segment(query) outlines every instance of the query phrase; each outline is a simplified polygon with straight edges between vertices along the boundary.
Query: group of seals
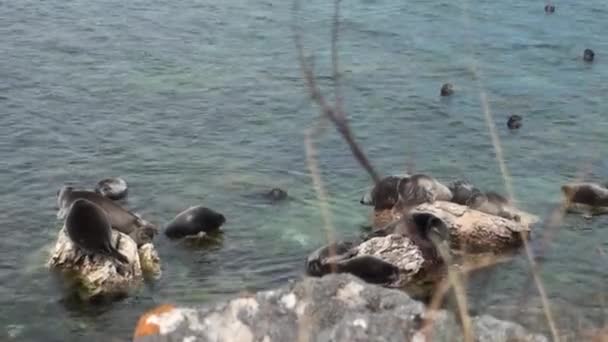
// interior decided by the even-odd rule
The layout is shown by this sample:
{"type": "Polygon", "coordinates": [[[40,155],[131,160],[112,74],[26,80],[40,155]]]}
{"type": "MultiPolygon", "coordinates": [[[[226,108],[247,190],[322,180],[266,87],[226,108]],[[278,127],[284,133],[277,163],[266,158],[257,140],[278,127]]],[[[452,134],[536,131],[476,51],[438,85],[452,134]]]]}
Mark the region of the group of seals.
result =
{"type": "MultiPolygon", "coordinates": [[[[154,237],[158,232],[157,228],[137,215],[119,205],[110,199],[103,196],[97,192],[84,190],[76,190],[71,186],[64,186],[58,191],[57,198],[57,205],[59,209],[57,216],[60,219],[64,219],[71,209],[74,202],[79,199],[84,199],[94,204],[104,211],[110,223],[112,228],[125,234],[130,236],[136,243],[139,246],[152,241],[154,237]]],[[[82,226],[86,231],[86,226],[83,222],[82,226]]]]}
{"type": "Polygon", "coordinates": [[[382,178],[372,189],[362,196],[360,203],[366,205],[374,206],[372,227],[376,230],[400,217],[403,212],[424,203],[433,203],[437,201],[453,202],[492,215],[519,222],[521,218],[511,202],[501,195],[493,191],[483,192],[468,182],[460,180],[454,181],[449,184],[445,185],[431,176],[423,174],[416,174],[412,175],[393,175],[382,178]]]}
{"type": "MultiPolygon", "coordinates": [[[[151,243],[158,232],[157,227],[114,201],[125,198],[127,191],[127,183],[121,178],[108,178],[99,182],[94,191],[84,190],[77,190],[71,186],[63,185],[57,193],[57,219],[63,219],[67,233],[76,246],[83,250],[87,254],[96,254],[112,257],[124,263],[128,262],[127,258],[118,252],[118,248],[112,245],[112,229],[125,234],[134,240],[138,248],[147,243],[151,243]]],[[[165,227],[164,233],[168,238],[175,239],[219,232],[226,219],[223,215],[209,208],[201,206],[194,206],[180,213],[165,227]]],[[[280,200],[286,196],[285,192],[279,192],[274,189],[267,196],[280,200]]]]}

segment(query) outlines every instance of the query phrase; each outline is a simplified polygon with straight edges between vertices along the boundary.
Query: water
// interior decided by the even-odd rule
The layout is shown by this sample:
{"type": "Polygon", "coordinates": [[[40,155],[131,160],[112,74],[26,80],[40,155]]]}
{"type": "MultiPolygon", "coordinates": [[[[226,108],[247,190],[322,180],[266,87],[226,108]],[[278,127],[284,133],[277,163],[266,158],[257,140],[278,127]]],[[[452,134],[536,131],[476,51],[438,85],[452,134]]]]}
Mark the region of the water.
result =
{"type": "MultiPolygon", "coordinates": [[[[275,287],[302,274],[304,256],[324,242],[322,223],[305,160],[304,129],[311,126],[319,112],[308,101],[300,75],[290,28],[292,22],[291,2],[249,1],[37,1],[0,1],[0,148],[2,155],[0,178],[3,208],[0,214],[0,334],[3,340],[45,341],[88,340],[120,341],[128,339],[140,313],[160,303],[205,304],[247,290],[275,287]],[[65,296],[44,267],[46,253],[54,241],[59,223],[55,220],[54,195],[65,181],[92,188],[97,180],[114,174],[126,178],[130,186],[129,206],[161,226],[190,205],[204,204],[228,216],[223,242],[197,249],[159,237],[157,243],[163,266],[163,277],[126,300],[101,306],[86,306],[65,296]],[[286,188],[294,200],[275,206],[263,204],[253,195],[274,186],[286,188]]],[[[486,91],[520,206],[543,216],[558,202],[559,186],[589,165],[590,179],[605,180],[608,175],[606,102],[608,71],[608,11],[603,1],[558,2],[555,15],[545,16],[542,2],[358,0],[344,3],[340,49],[345,101],[355,134],[376,167],[384,173],[401,172],[412,160],[416,169],[446,180],[465,177],[486,189],[505,191],[480,104],[480,90],[486,91]],[[507,133],[505,120],[513,112],[524,116],[523,130],[507,133]],[[446,100],[438,97],[440,85],[447,81],[455,83],[456,95],[446,100]],[[587,46],[596,50],[596,62],[586,65],[580,57],[587,46]]],[[[586,221],[570,215],[545,253],[542,274],[560,330],[571,331],[600,326],[607,320],[607,217],[586,221]]],[[[358,204],[359,196],[370,180],[352,158],[346,145],[330,130],[318,140],[322,176],[330,196],[333,221],[341,237],[353,237],[367,221],[368,210],[358,204]]],[[[471,301],[476,310],[516,320],[537,331],[548,331],[534,286],[527,301],[521,299],[528,268],[523,257],[486,275],[489,286],[470,284],[471,301]]],[[[315,64],[323,90],[330,91],[328,48],[332,6],[327,1],[307,1],[300,14],[307,49],[315,53],[315,64]]]]}

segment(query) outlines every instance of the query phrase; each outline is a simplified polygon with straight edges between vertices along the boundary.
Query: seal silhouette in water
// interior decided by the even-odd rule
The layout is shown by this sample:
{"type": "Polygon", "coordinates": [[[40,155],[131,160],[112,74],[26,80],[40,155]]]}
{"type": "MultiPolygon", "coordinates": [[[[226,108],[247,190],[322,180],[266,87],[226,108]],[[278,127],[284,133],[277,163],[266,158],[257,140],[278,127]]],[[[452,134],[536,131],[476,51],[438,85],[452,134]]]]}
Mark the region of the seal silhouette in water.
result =
{"type": "Polygon", "coordinates": [[[585,49],[583,55],[583,59],[587,62],[592,62],[594,59],[595,54],[593,50],[589,49],[585,49]]]}
{"type": "Polygon", "coordinates": [[[578,183],[569,183],[562,186],[561,190],[565,200],[567,210],[571,212],[581,212],[585,218],[589,218],[593,215],[605,214],[608,213],[608,189],[606,186],[590,182],[582,182],[578,183]]]}
{"type": "Polygon", "coordinates": [[[552,4],[549,4],[545,5],[544,9],[546,13],[551,14],[555,12],[555,6],[552,4]]]}
{"type": "Polygon", "coordinates": [[[166,226],[165,231],[166,236],[173,239],[191,236],[196,236],[202,233],[208,234],[220,231],[220,227],[226,222],[225,216],[211,209],[201,206],[195,206],[197,207],[192,207],[180,213],[166,226]]]}
{"type": "Polygon", "coordinates": [[[74,202],[79,199],[85,199],[99,206],[106,214],[111,224],[112,228],[130,236],[136,243],[138,247],[148,242],[151,242],[158,231],[154,225],[144,220],[137,215],[122,207],[113,201],[93,191],[77,190],[70,186],[64,186],[57,192],[57,205],[59,209],[56,218],[61,219],[65,218],[67,211],[74,202]]]}
{"type": "Polygon", "coordinates": [[[128,186],[125,180],[117,177],[103,179],[98,182],[94,191],[110,199],[114,200],[118,200],[122,199],[126,197],[128,192],[128,186]]]}
{"type": "Polygon", "coordinates": [[[449,96],[453,94],[454,92],[454,88],[452,84],[450,83],[446,83],[441,87],[440,94],[442,96],[449,96]]]}
{"type": "Polygon", "coordinates": [[[511,115],[508,120],[507,123],[508,128],[512,130],[521,128],[523,119],[521,116],[517,115],[511,115]]]}
{"type": "Polygon", "coordinates": [[[128,264],[128,259],[117,250],[112,244],[111,224],[104,211],[98,206],[92,202],[85,199],[78,199],[72,203],[65,221],[65,226],[69,237],[75,244],[87,254],[93,255],[98,254],[114,258],[123,263],[128,264]]]}

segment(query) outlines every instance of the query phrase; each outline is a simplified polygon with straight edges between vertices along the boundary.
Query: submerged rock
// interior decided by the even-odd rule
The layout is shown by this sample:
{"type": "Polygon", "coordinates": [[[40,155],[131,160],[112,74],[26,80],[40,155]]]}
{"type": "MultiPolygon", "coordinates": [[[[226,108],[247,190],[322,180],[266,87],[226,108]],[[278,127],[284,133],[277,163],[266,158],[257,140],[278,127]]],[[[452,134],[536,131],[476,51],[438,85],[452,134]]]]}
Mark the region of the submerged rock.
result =
{"type": "MultiPolygon", "coordinates": [[[[200,307],[175,307],[171,305],[162,305],[142,315],[135,329],[133,341],[138,342],[182,341],[247,342],[318,341],[348,342],[365,341],[425,341],[425,336],[434,341],[463,341],[461,329],[453,314],[444,310],[433,312],[433,322],[422,332],[422,324],[429,315],[423,304],[412,299],[400,291],[367,284],[351,275],[329,275],[322,278],[307,278],[277,289],[239,297],[220,304],[200,307]]],[[[520,325],[488,316],[472,317],[473,333],[477,341],[547,341],[546,337],[528,332],[520,325]]]]}
{"type": "Polygon", "coordinates": [[[145,244],[139,249],[134,241],[127,234],[112,230],[112,243],[120,253],[127,258],[128,264],[123,264],[113,258],[102,255],[87,255],[70,240],[64,227],[59,231],[58,238],[47,264],[50,269],[58,270],[77,292],[78,296],[83,300],[87,300],[98,297],[113,297],[126,295],[134,288],[138,286],[143,278],[144,272],[159,274],[160,270],[159,258],[152,244],[145,244]]]}

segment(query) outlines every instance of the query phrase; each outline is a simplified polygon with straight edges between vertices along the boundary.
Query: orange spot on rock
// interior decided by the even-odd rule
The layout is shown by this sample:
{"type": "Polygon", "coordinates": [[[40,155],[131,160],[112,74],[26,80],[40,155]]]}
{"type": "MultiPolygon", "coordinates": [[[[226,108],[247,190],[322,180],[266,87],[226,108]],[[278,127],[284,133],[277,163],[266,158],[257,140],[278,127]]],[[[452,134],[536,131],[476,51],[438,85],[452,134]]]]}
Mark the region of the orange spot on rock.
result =
{"type": "Polygon", "coordinates": [[[168,304],[164,304],[155,308],[144,313],[140,318],[135,329],[133,339],[144,336],[155,335],[159,333],[159,326],[155,324],[147,322],[148,318],[153,315],[158,315],[176,309],[173,305],[168,304]]]}

